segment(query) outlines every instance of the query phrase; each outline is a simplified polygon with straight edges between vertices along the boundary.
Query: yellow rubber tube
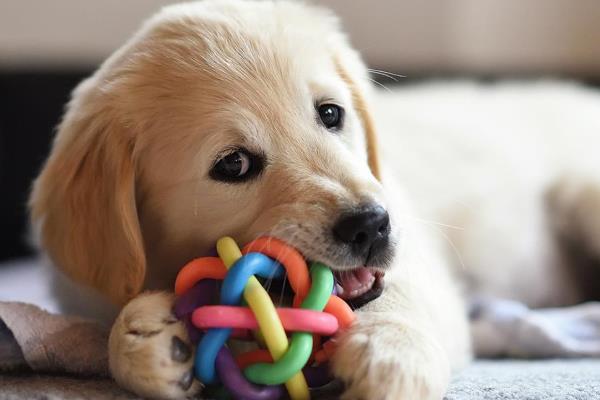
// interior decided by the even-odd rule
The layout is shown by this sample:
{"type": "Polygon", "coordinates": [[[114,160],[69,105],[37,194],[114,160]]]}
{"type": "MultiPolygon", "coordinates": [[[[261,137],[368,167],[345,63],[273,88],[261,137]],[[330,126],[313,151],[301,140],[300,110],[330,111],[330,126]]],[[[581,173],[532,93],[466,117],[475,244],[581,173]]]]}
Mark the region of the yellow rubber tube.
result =
{"type": "MultiPolygon", "coordinates": [[[[255,314],[260,330],[263,334],[266,345],[270,353],[274,360],[278,360],[284,355],[287,350],[289,345],[287,336],[279,318],[274,305],[267,292],[255,277],[251,277],[246,284],[244,291],[244,299],[255,314]]],[[[241,252],[235,241],[229,237],[223,237],[217,241],[217,252],[228,270],[242,256],[241,252]]],[[[292,400],[306,400],[310,399],[310,394],[306,380],[302,372],[300,371],[287,381],[285,385],[292,400]]]]}

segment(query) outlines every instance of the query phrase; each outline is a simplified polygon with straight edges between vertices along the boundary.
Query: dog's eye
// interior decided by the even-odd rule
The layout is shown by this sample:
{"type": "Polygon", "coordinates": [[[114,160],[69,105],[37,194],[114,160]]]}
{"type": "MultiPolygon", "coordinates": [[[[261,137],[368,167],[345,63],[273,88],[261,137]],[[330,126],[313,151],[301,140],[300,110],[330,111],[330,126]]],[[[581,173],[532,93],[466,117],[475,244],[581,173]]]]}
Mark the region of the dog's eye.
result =
{"type": "Polygon", "coordinates": [[[216,180],[230,182],[238,182],[246,180],[256,176],[261,172],[263,164],[262,158],[245,150],[241,149],[230,152],[216,162],[210,172],[210,176],[216,180]]]}
{"type": "Polygon", "coordinates": [[[344,110],[340,107],[334,104],[323,104],[318,107],[319,117],[324,126],[328,129],[338,129],[342,126],[344,110]]]}

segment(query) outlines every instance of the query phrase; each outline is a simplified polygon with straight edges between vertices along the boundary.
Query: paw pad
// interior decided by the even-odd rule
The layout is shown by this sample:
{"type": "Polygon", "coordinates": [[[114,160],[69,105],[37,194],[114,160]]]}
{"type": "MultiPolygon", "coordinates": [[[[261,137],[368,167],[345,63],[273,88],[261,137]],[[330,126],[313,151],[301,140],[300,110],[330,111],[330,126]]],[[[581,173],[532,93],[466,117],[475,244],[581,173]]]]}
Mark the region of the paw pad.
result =
{"type": "Polygon", "coordinates": [[[173,361],[180,362],[185,362],[189,360],[191,356],[191,350],[190,346],[177,336],[173,336],[171,342],[171,357],[173,361]]]}

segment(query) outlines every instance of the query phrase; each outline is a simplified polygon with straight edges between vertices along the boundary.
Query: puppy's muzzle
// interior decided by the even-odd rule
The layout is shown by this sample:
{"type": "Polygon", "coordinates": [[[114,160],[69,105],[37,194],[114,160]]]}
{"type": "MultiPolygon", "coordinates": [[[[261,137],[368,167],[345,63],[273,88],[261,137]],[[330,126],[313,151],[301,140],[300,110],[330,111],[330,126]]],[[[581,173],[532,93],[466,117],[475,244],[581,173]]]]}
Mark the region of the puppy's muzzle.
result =
{"type": "Polygon", "coordinates": [[[364,260],[367,266],[370,260],[377,259],[380,252],[384,251],[389,243],[389,237],[391,229],[389,214],[383,207],[375,203],[369,203],[345,213],[338,219],[333,228],[333,236],[340,242],[347,245],[353,257],[364,260]]]}

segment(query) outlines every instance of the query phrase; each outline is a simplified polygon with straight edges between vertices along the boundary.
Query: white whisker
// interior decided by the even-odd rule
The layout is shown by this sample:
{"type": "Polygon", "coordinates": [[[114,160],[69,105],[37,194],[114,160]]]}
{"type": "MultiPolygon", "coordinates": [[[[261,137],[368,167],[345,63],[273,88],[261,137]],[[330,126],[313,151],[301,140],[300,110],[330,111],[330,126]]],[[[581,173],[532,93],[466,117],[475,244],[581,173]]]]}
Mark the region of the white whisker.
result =
{"type": "Polygon", "coordinates": [[[396,78],[406,78],[406,76],[404,75],[396,74],[388,71],[376,69],[368,68],[368,71],[372,73],[384,76],[389,78],[392,79],[397,82],[399,80],[396,78]]]}
{"type": "Polygon", "coordinates": [[[368,78],[370,81],[379,86],[387,91],[391,93],[392,91],[387,87],[383,84],[371,78],[368,78]]]}

